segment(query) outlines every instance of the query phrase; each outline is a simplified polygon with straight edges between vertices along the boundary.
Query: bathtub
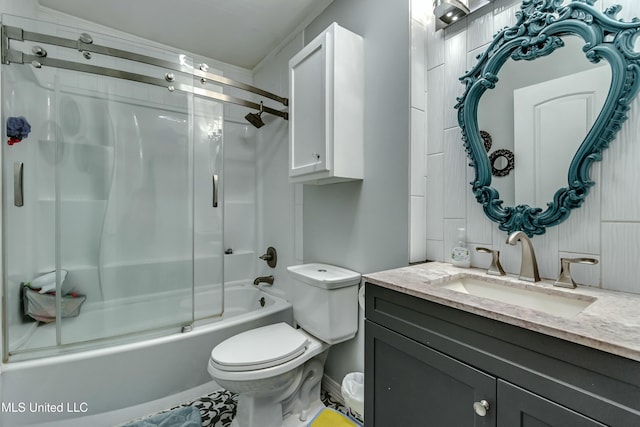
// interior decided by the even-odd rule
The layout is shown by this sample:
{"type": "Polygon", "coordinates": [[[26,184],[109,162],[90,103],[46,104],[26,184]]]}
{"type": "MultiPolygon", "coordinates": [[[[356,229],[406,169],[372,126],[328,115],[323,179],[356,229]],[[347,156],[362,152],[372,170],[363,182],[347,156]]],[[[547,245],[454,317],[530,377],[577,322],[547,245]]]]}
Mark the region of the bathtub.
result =
{"type": "Polygon", "coordinates": [[[280,298],[269,295],[250,285],[231,287],[225,290],[225,312],[221,319],[196,323],[192,331],[99,349],[21,362],[11,362],[3,365],[0,377],[0,425],[7,426],[31,425],[66,420],[70,421],[120,410],[175,395],[204,386],[212,380],[206,370],[210,351],[216,344],[229,337],[245,330],[282,321],[291,323],[293,319],[291,304],[280,298]],[[264,307],[259,301],[264,297],[264,307]]]}

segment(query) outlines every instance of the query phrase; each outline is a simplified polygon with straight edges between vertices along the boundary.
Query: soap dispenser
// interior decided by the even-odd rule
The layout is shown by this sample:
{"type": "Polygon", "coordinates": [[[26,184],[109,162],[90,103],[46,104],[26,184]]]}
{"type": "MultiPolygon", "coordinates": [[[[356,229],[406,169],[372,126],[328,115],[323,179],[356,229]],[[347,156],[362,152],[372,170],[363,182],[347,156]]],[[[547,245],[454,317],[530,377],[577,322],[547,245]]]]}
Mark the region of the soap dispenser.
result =
{"type": "Polygon", "coordinates": [[[466,243],[465,228],[458,228],[457,231],[458,232],[457,241],[454,245],[451,255],[452,263],[453,266],[469,268],[471,264],[470,253],[469,249],[467,247],[466,243]]]}

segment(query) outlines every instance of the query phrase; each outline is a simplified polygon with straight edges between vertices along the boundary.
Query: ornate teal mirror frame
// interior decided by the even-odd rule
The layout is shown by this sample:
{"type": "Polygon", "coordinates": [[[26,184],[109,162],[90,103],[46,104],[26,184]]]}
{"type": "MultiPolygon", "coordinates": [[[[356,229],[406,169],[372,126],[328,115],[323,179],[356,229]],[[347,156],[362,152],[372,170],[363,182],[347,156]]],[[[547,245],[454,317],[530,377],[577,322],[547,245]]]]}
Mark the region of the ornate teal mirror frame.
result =
{"type": "Polygon", "coordinates": [[[594,183],[590,178],[590,169],[594,161],[600,161],[602,152],[615,137],[627,117],[627,112],[640,87],[640,52],[633,50],[640,30],[640,20],[634,18],[631,23],[615,19],[622,7],[613,6],[602,12],[592,6],[597,0],[572,0],[563,6],[564,0],[523,0],[520,11],[516,12],[517,24],[499,31],[485,52],[478,56],[478,64],[459,79],[466,85],[465,93],[457,99],[458,119],[467,153],[475,170],[475,179],[470,183],[478,202],[482,205],[487,217],[499,224],[499,229],[508,232],[520,230],[531,236],[545,233],[546,227],[557,225],[569,217],[571,210],[581,206],[594,183]],[[499,70],[508,59],[530,61],[550,54],[564,45],[562,36],[576,35],[584,41],[583,51],[589,61],[597,63],[603,60],[608,62],[611,68],[611,85],[603,107],[595,122],[576,152],[569,166],[567,186],[558,189],[545,209],[526,205],[504,206],[497,190],[491,186],[492,166],[486,152],[477,122],[478,104],[484,92],[497,86],[499,70]]]}

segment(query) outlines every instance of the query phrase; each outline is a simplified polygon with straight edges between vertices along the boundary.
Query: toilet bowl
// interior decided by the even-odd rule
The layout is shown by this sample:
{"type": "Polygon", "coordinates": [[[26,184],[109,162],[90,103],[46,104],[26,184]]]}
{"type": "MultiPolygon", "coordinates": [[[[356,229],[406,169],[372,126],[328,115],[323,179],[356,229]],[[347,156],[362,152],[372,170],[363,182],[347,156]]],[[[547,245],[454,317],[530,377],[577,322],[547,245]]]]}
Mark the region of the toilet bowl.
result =
{"type": "Polygon", "coordinates": [[[333,266],[322,264],[307,264],[287,268],[296,281],[293,299],[294,317],[300,328],[295,328],[285,323],[278,323],[243,332],[222,342],[212,350],[207,371],[219,385],[239,395],[237,412],[231,427],[304,427],[324,407],[320,399],[320,390],[326,356],[331,345],[352,338],[357,331],[357,290],[360,279],[359,273],[333,266]]]}
{"type": "MultiPolygon", "coordinates": [[[[284,417],[294,412],[306,419],[306,414],[313,410],[313,405],[319,398],[319,387],[328,345],[300,329],[296,329],[285,323],[277,323],[244,332],[228,339],[213,349],[207,370],[220,386],[239,395],[238,409],[232,426],[282,426],[284,417]]],[[[301,426],[306,424],[301,421],[301,426]]]]}

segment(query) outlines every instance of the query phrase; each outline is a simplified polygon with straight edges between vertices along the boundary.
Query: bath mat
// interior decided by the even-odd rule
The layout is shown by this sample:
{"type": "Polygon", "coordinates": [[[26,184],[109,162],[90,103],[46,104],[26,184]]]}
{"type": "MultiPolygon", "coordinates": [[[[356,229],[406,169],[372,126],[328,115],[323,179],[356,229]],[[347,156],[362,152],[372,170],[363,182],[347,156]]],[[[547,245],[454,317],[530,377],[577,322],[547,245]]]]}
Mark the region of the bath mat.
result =
{"type": "Polygon", "coordinates": [[[307,425],[310,427],[358,427],[358,425],[354,422],[341,413],[337,411],[330,408],[325,408],[317,414],[312,421],[307,425]]]}
{"type": "Polygon", "coordinates": [[[226,390],[220,390],[191,402],[187,405],[197,407],[200,411],[203,427],[230,427],[232,421],[236,414],[238,395],[226,390]]]}
{"type": "Polygon", "coordinates": [[[121,427],[201,427],[202,424],[199,410],[192,406],[185,406],[170,411],[157,414],[150,417],[135,421],[121,427]]]}

